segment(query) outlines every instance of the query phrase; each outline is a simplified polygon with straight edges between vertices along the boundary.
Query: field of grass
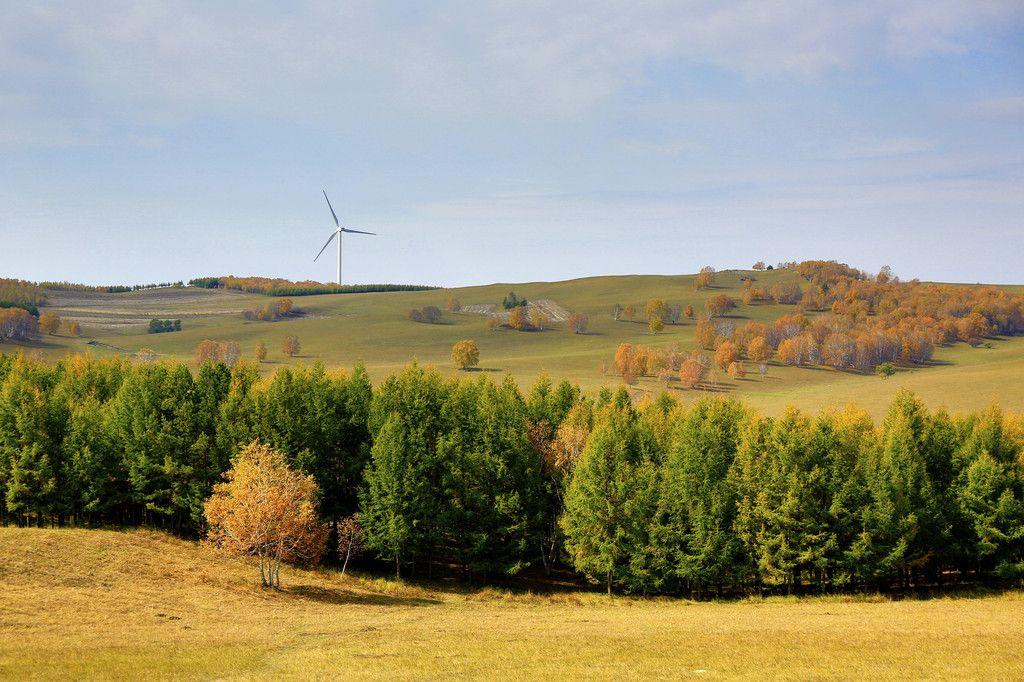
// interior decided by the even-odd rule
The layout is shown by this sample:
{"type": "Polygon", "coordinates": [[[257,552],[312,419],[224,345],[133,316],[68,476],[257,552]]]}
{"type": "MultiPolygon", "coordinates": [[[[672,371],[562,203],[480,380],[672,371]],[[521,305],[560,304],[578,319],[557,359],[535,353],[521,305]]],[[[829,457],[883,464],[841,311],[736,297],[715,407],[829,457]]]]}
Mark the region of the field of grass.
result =
{"type": "Polygon", "coordinates": [[[328,677],[407,679],[457,675],[475,678],[666,678],[1019,679],[1024,677],[1024,594],[1016,592],[984,597],[894,601],[864,597],[777,599],[711,603],[614,597],[579,591],[543,595],[495,590],[467,591],[423,587],[324,571],[282,570],[282,592],[260,590],[252,563],[222,558],[205,547],[156,532],[0,528],[0,677],[11,679],[140,679],[328,677]]]}
{"type": "MultiPolygon", "coordinates": [[[[706,297],[724,292],[739,298],[742,276],[755,276],[760,286],[798,277],[790,271],[718,273],[714,290],[695,292],[692,276],[610,276],[549,283],[499,284],[450,290],[317,296],[294,299],[307,312],[303,318],[271,323],[243,320],[240,310],[268,302],[269,298],[226,291],[157,289],[123,294],[53,293],[51,306],[63,315],[81,320],[85,337],[47,336],[37,349],[51,359],[76,351],[111,353],[149,347],[166,357],[189,360],[197,343],[206,338],[238,341],[247,356],[261,339],[271,352],[263,368],[267,373],[282,365],[322,360],[330,366],[349,366],[362,358],[375,381],[397,371],[413,358],[453,374],[449,353],[453,342],[469,337],[479,342],[482,368],[499,377],[506,372],[527,387],[544,370],[556,379],[568,378],[587,389],[619,384],[619,377],[601,372],[602,362],[609,366],[618,343],[679,344],[685,351],[694,347],[694,322],[686,322],[652,337],[641,320],[643,303],[654,296],[702,311],[706,297]],[[445,314],[441,325],[420,324],[407,320],[407,310],[433,304],[443,309],[449,294],[465,304],[498,304],[510,289],[529,299],[547,298],[570,310],[588,314],[591,332],[576,336],[559,324],[542,332],[491,331],[485,328],[485,317],[471,314],[445,314]],[[152,317],[183,319],[184,332],[149,335],[144,331],[152,317]],[[610,312],[614,303],[637,305],[637,322],[612,321],[610,312]],[[300,357],[288,358],[279,349],[286,334],[297,334],[304,348],[300,357]],[[110,347],[88,346],[88,341],[98,341],[110,347]]],[[[721,376],[716,391],[742,397],[768,413],[776,413],[790,403],[809,410],[854,401],[878,416],[898,388],[911,388],[933,407],[943,405],[954,411],[981,409],[996,400],[1009,410],[1024,410],[1024,383],[1014,378],[1024,376],[1024,337],[993,341],[990,348],[971,348],[963,344],[936,350],[936,366],[904,371],[889,380],[823,368],[795,368],[772,365],[765,379],[752,372],[743,381],[721,376]]],[[[793,310],[792,306],[755,305],[740,307],[731,318],[738,326],[749,320],[770,321],[793,310]]],[[[641,380],[636,392],[656,392],[664,389],[652,378],[641,380]]],[[[705,392],[672,389],[687,400],[705,392]]]]}

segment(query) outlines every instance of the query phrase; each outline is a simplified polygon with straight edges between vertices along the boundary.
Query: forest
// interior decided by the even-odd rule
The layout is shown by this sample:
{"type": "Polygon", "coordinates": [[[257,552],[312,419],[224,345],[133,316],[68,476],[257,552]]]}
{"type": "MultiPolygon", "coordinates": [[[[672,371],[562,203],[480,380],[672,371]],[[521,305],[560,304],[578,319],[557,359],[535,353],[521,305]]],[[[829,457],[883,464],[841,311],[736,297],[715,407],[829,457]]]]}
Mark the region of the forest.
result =
{"type": "Polygon", "coordinates": [[[901,589],[948,584],[1019,584],[1024,571],[1024,418],[993,408],[958,416],[928,409],[910,393],[900,393],[879,425],[856,407],[810,415],[789,408],[779,417],[763,416],[736,399],[709,397],[685,406],[667,393],[634,404],[625,388],[584,395],[576,386],[542,377],[524,394],[510,378],[497,383],[484,376],[453,379],[414,363],[373,387],[362,365],[349,372],[329,371],[321,364],[280,370],[266,379],[249,363],[204,362],[195,372],[186,364],[72,356],[52,365],[19,355],[0,355],[0,507],[4,523],[92,526],[151,525],[193,538],[207,533],[204,505],[240,450],[255,440],[282,453],[290,466],[315,480],[320,517],[329,528],[358,519],[370,556],[404,577],[428,577],[447,572],[475,582],[502,580],[526,570],[570,570],[611,592],[711,595],[901,589]]]}

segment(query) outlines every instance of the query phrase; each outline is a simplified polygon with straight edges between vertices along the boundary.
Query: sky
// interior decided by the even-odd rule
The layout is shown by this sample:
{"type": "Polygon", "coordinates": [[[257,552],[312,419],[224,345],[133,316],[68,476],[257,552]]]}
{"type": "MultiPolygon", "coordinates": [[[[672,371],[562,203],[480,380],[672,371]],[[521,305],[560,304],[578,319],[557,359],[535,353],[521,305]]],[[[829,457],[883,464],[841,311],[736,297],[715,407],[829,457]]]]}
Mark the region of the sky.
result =
{"type": "Polygon", "coordinates": [[[345,225],[378,233],[344,238],[345,282],[400,282],[451,286],[632,273],[693,273],[706,263],[720,269],[811,258],[837,259],[873,272],[887,263],[903,278],[1024,284],[1024,3],[1019,0],[652,2],[121,2],[57,3],[7,1],[0,22],[0,228],[1,276],[98,284],[159,282],[228,273],[332,281],[334,258],[313,259],[334,226],[320,191],[325,188],[345,225]]]}

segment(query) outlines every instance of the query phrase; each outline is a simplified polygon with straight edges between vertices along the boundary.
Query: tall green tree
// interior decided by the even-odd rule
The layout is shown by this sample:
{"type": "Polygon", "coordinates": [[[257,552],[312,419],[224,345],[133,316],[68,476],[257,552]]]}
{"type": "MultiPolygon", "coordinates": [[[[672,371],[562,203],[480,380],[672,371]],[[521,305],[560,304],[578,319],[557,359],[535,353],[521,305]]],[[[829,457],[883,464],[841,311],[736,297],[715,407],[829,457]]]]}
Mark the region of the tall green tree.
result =
{"type": "Polygon", "coordinates": [[[565,498],[565,510],[561,521],[566,547],[575,568],[595,582],[604,582],[609,595],[617,583],[629,589],[645,589],[653,586],[656,580],[649,562],[651,521],[657,509],[658,491],[658,470],[653,457],[653,439],[639,428],[631,409],[608,408],[591,434],[580,460],[574,468],[565,498]]]}
{"type": "Polygon", "coordinates": [[[676,424],[670,449],[665,460],[658,535],[663,554],[668,565],[666,570],[702,596],[709,586],[720,587],[737,581],[742,566],[747,563],[743,545],[733,528],[737,512],[737,489],[731,470],[738,446],[741,425],[746,416],[744,408],[735,400],[705,399],[696,403],[676,424]]]}
{"type": "Polygon", "coordinates": [[[366,544],[377,552],[380,557],[395,562],[396,577],[401,577],[402,565],[415,557],[419,543],[418,532],[425,524],[429,510],[430,486],[422,465],[410,445],[404,421],[396,413],[388,417],[379,431],[372,447],[370,463],[365,474],[366,486],[361,497],[360,521],[364,530],[366,544]]]}

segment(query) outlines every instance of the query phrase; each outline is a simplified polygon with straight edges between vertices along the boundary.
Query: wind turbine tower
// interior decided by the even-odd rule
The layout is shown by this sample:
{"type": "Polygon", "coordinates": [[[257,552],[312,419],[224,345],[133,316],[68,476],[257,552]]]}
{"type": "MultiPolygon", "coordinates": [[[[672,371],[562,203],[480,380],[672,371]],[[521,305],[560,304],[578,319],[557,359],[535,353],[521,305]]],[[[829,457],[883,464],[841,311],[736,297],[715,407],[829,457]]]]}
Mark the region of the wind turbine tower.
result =
{"type": "Polygon", "coordinates": [[[315,263],[334,239],[337,238],[337,263],[336,280],[339,285],[342,283],[341,269],[342,249],[342,233],[355,233],[360,234],[375,235],[375,233],[352,229],[340,226],[339,220],[324,190],[323,194],[331,212],[336,228],[315,258],[314,259],[315,263]]]}

